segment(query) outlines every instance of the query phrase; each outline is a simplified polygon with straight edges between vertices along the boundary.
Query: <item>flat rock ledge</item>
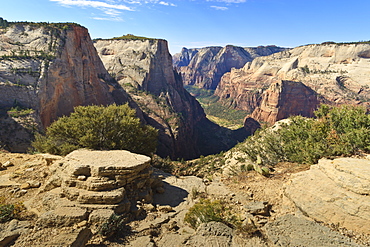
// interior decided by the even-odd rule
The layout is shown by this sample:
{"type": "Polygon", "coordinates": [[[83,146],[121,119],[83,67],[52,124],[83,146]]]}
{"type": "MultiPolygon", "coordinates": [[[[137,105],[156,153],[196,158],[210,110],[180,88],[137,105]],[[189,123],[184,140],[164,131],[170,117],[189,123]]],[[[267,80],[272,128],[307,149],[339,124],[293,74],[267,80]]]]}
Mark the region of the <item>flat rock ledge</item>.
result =
{"type": "Polygon", "coordinates": [[[318,164],[311,166],[310,170],[295,174],[289,183],[284,187],[285,195],[292,200],[295,204],[304,214],[317,221],[336,225],[359,233],[370,234],[370,160],[353,158],[339,158],[333,160],[323,159],[319,160],[318,164]]]}

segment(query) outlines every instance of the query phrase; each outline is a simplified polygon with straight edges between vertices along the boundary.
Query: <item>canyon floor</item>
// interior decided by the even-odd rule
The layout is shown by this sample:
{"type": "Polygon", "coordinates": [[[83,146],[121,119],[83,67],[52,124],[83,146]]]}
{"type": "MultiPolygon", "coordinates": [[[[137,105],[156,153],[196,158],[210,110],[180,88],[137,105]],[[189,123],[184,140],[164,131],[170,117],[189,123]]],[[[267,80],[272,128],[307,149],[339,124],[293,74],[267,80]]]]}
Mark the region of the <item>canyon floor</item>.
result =
{"type": "MultiPolygon", "coordinates": [[[[88,222],[78,222],[72,226],[66,227],[49,226],[41,225],[37,215],[27,211],[23,214],[20,221],[16,220],[6,223],[0,224],[0,246],[80,246],[81,241],[87,246],[91,247],[116,246],[370,246],[370,235],[365,232],[369,229],[356,231],[341,227],[337,224],[314,220],[309,210],[304,210],[297,206],[301,202],[295,202],[290,199],[295,195],[290,193],[288,199],[285,187],[294,182],[295,177],[310,171],[310,166],[287,163],[279,163],[268,178],[253,171],[249,171],[226,177],[216,173],[206,179],[199,178],[194,176],[175,176],[156,169],[153,174],[162,179],[164,191],[154,194],[152,203],[146,204],[138,202],[139,210],[133,212],[135,219],[127,223],[120,233],[114,237],[106,238],[99,234],[89,235],[87,240],[82,240],[87,237],[84,230],[90,226],[88,222]],[[189,224],[184,222],[184,218],[190,207],[205,199],[218,200],[227,204],[227,208],[241,219],[242,225],[237,228],[232,228],[226,224],[218,222],[201,223],[195,230],[189,224]]],[[[4,203],[14,204],[21,202],[26,203],[40,193],[39,189],[51,175],[49,168],[52,161],[45,156],[14,153],[0,153],[0,163],[4,165],[9,161],[8,165],[0,170],[0,192],[4,203]]],[[[352,226],[356,227],[356,223],[352,222],[352,226]]],[[[317,207],[324,207],[318,203],[317,207]]],[[[368,201],[368,195],[364,197],[368,201]]],[[[365,214],[369,214],[368,208],[365,214]]]]}

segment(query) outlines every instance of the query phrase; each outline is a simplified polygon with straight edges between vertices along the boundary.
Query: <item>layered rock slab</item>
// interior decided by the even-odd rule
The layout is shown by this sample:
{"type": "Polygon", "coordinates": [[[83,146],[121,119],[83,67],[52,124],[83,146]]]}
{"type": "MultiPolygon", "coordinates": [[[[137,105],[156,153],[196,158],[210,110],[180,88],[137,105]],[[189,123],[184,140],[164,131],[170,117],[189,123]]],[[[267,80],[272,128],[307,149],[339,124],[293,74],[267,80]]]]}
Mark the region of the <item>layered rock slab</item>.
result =
{"type": "Polygon", "coordinates": [[[370,234],[370,199],[369,195],[370,173],[370,160],[351,158],[339,158],[334,160],[321,159],[317,165],[311,166],[310,170],[293,175],[292,179],[285,187],[285,195],[292,200],[295,204],[304,214],[317,221],[329,224],[334,224],[359,233],[370,234]]]}
{"type": "Polygon", "coordinates": [[[150,166],[151,159],[146,156],[132,153],[124,150],[96,151],[82,149],[74,151],[62,159],[53,164],[50,169],[54,175],[40,188],[40,201],[43,205],[41,207],[40,213],[58,209],[60,207],[76,207],[86,209],[90,212],[93,210],[104,209],[109,209],[113,210],[117,213],[130,213],[131,207],[135,207],[137,201],[152,202],[153,189],[161,185],[152,174],[152,170],[150,166]]]}

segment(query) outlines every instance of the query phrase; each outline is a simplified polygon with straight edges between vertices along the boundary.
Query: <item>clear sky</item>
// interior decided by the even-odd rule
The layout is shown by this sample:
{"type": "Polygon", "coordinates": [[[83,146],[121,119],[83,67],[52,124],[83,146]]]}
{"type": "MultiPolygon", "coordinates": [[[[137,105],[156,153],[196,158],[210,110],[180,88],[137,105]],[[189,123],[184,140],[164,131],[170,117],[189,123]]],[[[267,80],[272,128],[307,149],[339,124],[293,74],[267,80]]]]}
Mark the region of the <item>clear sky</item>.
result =
{"type": "Polygon", "coordinates": [[[224,46],[228,44],[240,46],[276,45],[286,47],[293,47],[301,45],[327,41],[344,42],[351,41],[370,40],[370,0],[245,0],[202,0],[198,1],[190,0],[2,0],[0,7],[0,16],[9,21],[58,22],[73,22],[78,23],[88,28],[92,38],[108,38],[131,34],[148,37],[165,39],[169,42],[170,52],[173,54],[180,51],[182,47],[197,48],[208,46],[224,46]]]}

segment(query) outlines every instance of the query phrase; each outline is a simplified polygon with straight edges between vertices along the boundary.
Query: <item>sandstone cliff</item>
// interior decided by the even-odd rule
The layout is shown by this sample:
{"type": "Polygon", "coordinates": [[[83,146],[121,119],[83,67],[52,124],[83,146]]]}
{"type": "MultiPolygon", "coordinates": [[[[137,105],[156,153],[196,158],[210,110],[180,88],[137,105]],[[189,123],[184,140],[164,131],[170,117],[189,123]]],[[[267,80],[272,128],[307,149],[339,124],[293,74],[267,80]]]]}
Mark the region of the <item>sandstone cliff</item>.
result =
{"type": "Polygon", "coordinates": [[[299,115],[309,117],[314,117],[313,113],[317,108],[320,102],[318,97],[315,91],[300,82],[288,81],[279,81],[271,84],[269,88],[263,93],[261,102],[259,106],[255,108],[255,109],[251,115],[252,118],[260,122],[266,122],[272,125],[277,121],[293,115],[299,115]]]}
{"type": "MultiPolygon", "coordinates": [[[[202,154],[208,154],[221,151],[229,146],[229,144],[220,146],[218,141],[212,141],[216,132],[220,130],[220,127],[210,122],[206,119],[205,114],[199,103],[185,90],[180,75],[173,69],[172,58],[168,50],[167,41],[158,39],[154,39],[144,38],[138,39],[133,36],[122,36],[124,37],[108,40],[95,40],[95,46],[100,57],[110,74],[114,76],[120,85],[130,94],[132,98],[146,114],[146,121],[158,129],[160,136],[158,152],[161,156],[169,156],[173,158],[181,157],[186,159],[197,157],[202,154]],[[212,131],[205,134],[204,128],[212,131]]],[[[234,137],[232,142],[236,142],[234,137]]]]}
{"type": "Polygon", "coordinates": [[[115,85],[98,57],[91,40],[87,29],[75,24],[53,24],[31,23],[15,23],[0,31],[1,60],[0,79],[1,107],[12,107],[16,101],[22,107],[36,109],[44,126],[48,126],[52,121],[61,116],[67,115],[72,111],[74,106],[94,104],[109,104],[114,102],[115,85]]]}
{"type": "MultiPolygon", "coordinates": [[[[311,45],[303,46],[273,54],[269,56],[255,58],[252,62],[246,63],[244,67],[240,69],[235,69],[224,75],[215,93],[222,100],[228,99],[228,103],[237,108],[252,112],[256,107],[260,106],[262,99],[262,92],[266,90],[272,83],[283,80],[300,82],[309,87],[316,92],[321,102],[336,104],[357,104],[369,106],[370,97],[369,62],[368,54],[370,50],[370,44],[322,44],[320,45],[311,45]]],[[[307,105],[299,104],[300,109],[295,109],[291,108],[291,114],[294,115],[300,112],[310,112],[311,104],[307,105]]],[[[306,93],[295,91],[297,92],[290,96],[298,98],[290,100],[298,103],[306,93]]],[[[268,103],[266,97],[263,104],[267,104],[274,105],[273,101],[268,103]]],[[[270,121],[260,116],[259,120],[266,121],[270,121]]],[[[309,97],[303,100],[310,101],[309,97]]],[[[264,94],[266,96],[272,92],[264,94]]],[[[260,114],[254,113],[255,116],[260,114]]]]}
{"type": "Polygon", "coordinates": [[[180,73],[183,76],[184,84],[189,85],[196,85],[196,86],[208,89],[215,89],[219,83],[221,78],[224,73],[229,72],[233,68],[242,68],[246,62],[252,61],[255,57],[268,55],[285,50],[285,48],[275,47],[277,46],[271,46],[251,48],[246,48],[229,45],[225,47],[209,47],[198,49],[183,49],[180,54],[175,55],[174,63],[180,73]]]}
{"type": "MultiPolygon", "coordinates": [[[[107,72],[95,50],[87,29],[76,24],[66,23],[49,24],[45,23],[11,23],[6,27],[0,28],[0,107],[3,111],[1,122],[8,121],[6,111],[12,107],[20,109],[34,109],[35,126],[30,131],[34,131],[37,126],[41,128],[46,127],[59,117],[70,114],[75,106],[96,104],[101,105],[111,104],[115,102],[120,103],[129,101],[129,97],[107,72]]],[[[6,140],[10,150],[23,151],[11,144],[6,140]]]]}

